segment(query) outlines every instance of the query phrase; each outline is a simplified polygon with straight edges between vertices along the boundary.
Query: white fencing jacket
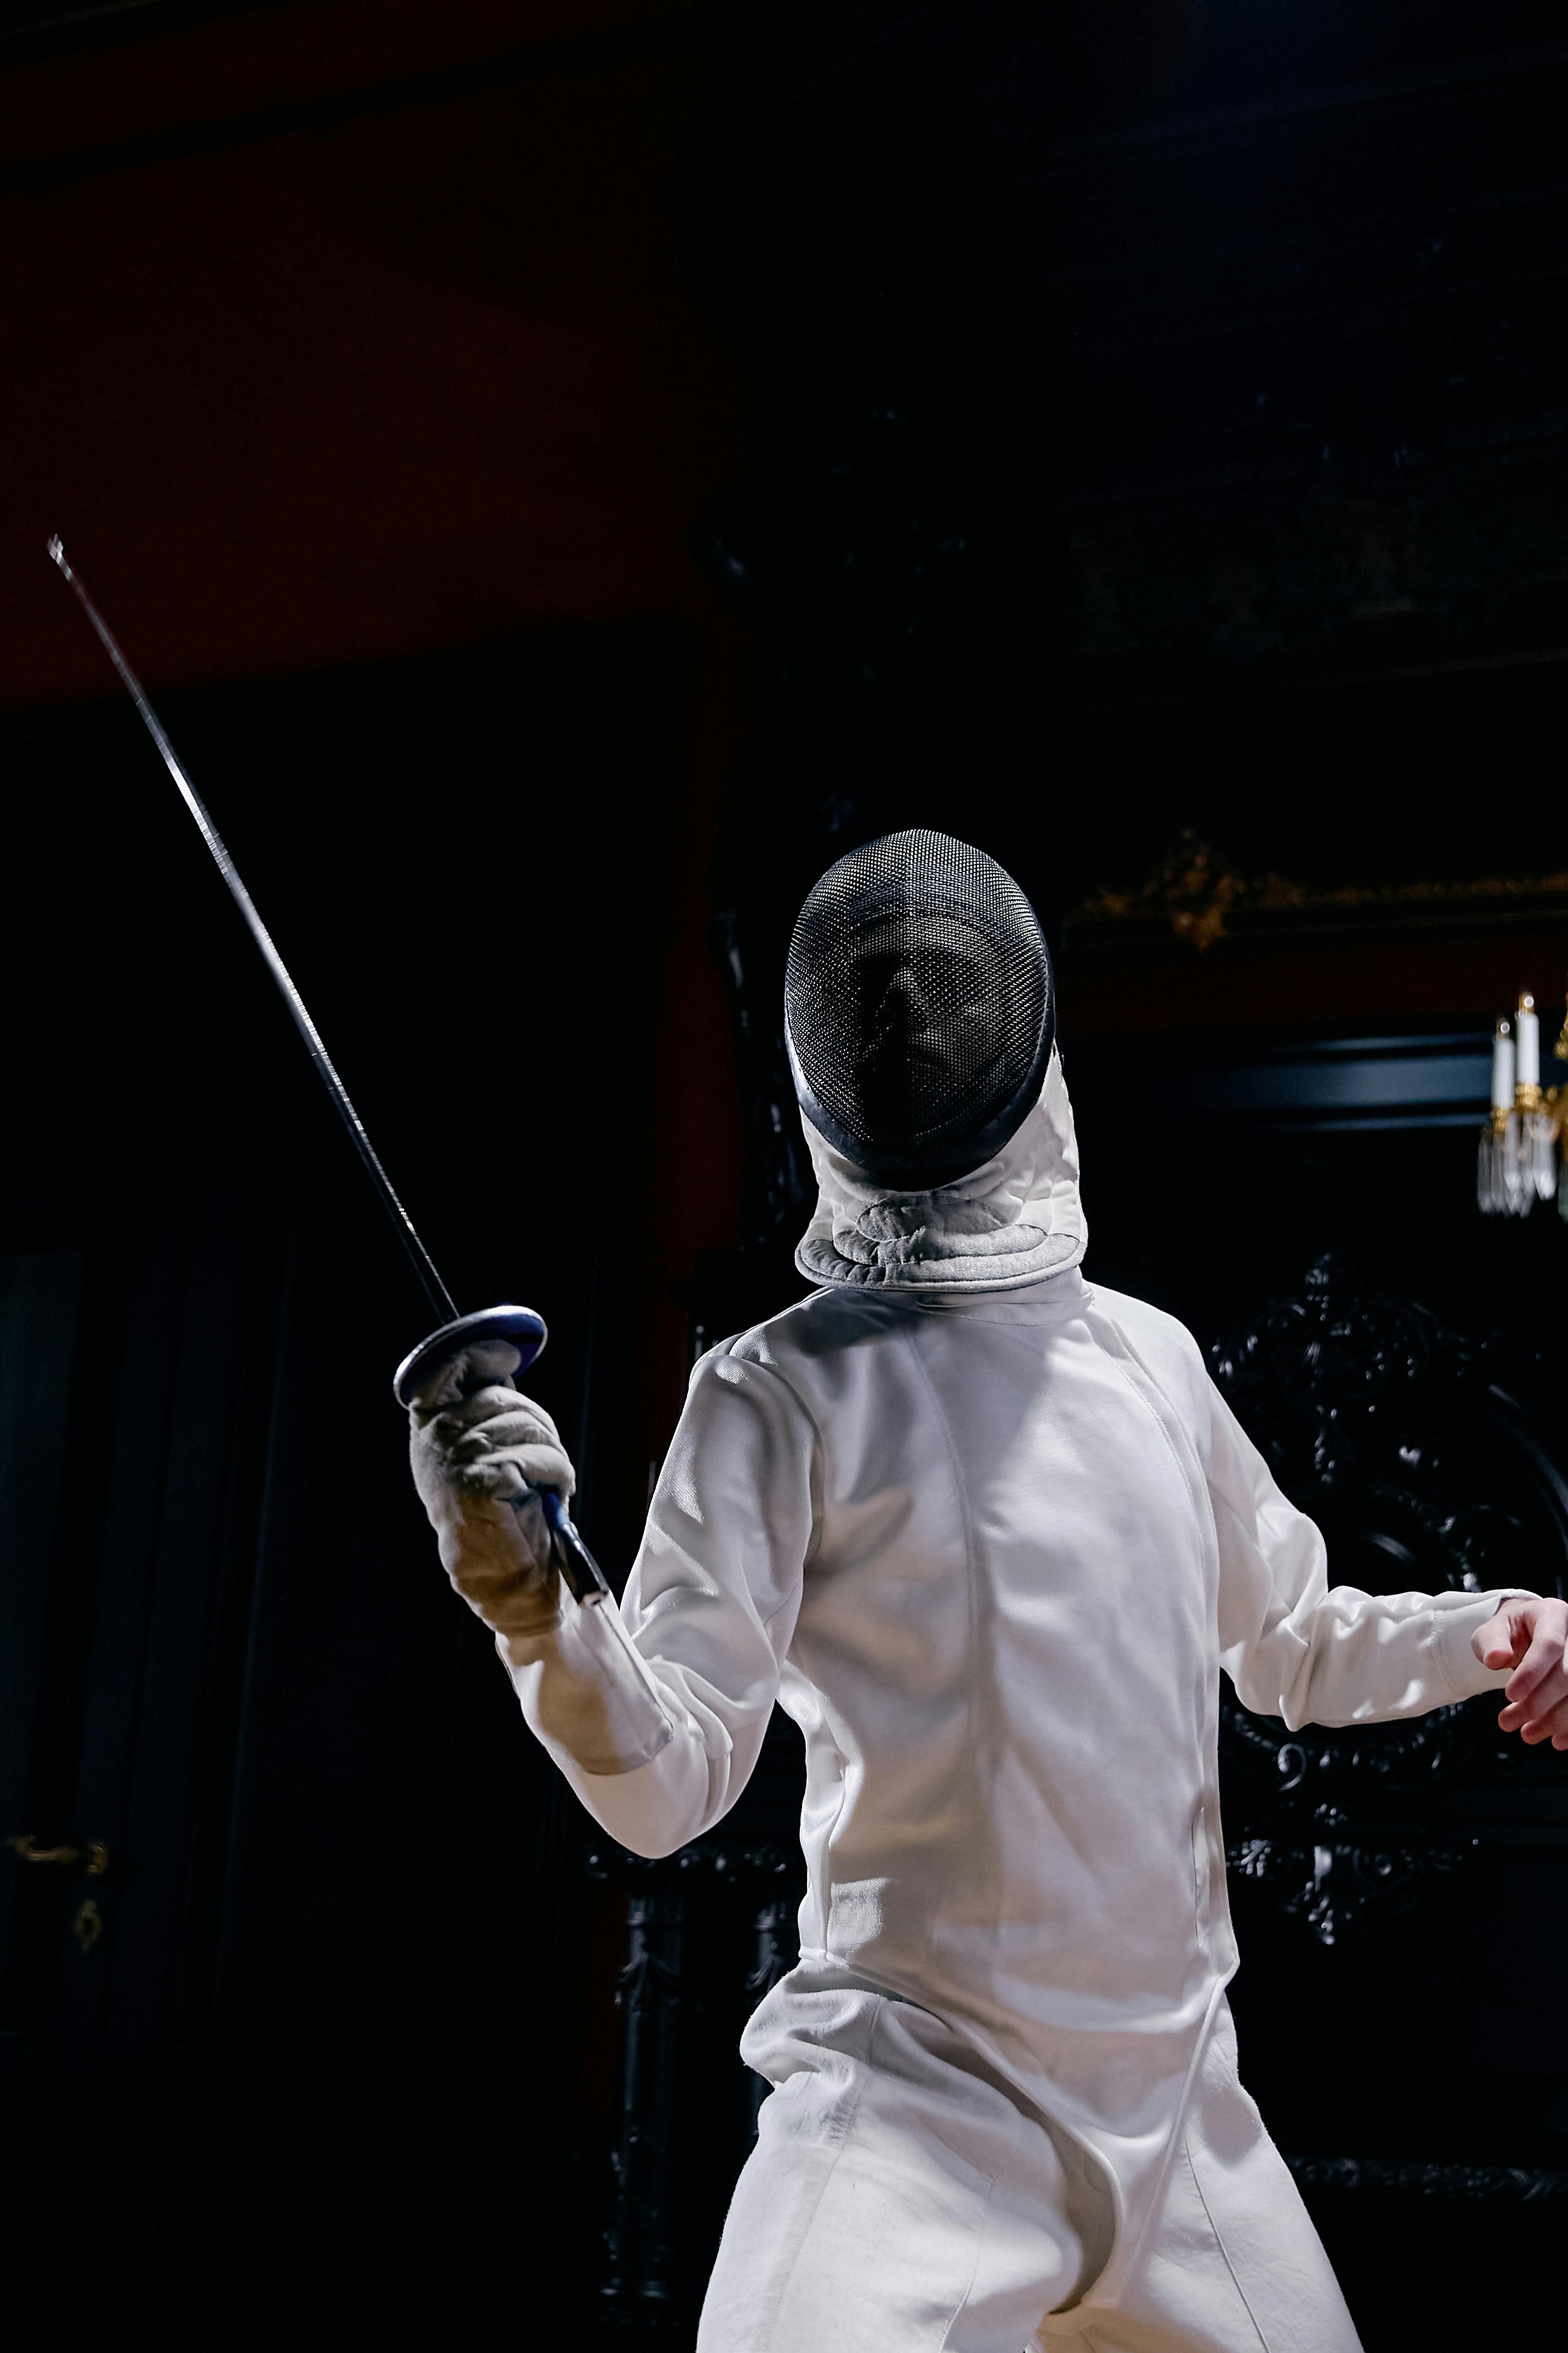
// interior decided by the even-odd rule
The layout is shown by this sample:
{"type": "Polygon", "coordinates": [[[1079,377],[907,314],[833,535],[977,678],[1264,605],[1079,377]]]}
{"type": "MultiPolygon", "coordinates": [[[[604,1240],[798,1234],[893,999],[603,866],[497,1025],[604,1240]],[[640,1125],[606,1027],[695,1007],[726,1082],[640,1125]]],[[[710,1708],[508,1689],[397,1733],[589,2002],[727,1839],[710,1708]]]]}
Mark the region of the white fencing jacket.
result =
{"type": "Polygon", "coordinates": [[[880,1194],[808,1130],[823,1194],[799,1261],[822,1288],[698,1363],[618,1615],[563,1605],[552,1631],[501,1642],[528,1719],[606,1831],[645,1855],[668,1853],[720,1820],[752,1773],[775,1699],[803,1729],[807,1762],[800,1967],[771,1996],[747,2050],[766,2073],[769,2015],[784,2028],[799,1990],[825,1983],[865,1985],[932,2011],[1104,2167],[1121,2225],[1152,2200],[1235,1959],[1215,1784],[1219,1667],[1247,1705],[1300,1726],[1405,1717],[1501,1683],[1469,1648],[1500,1598],[1329,1589],[1320,1532],[1287,1502],[1210,1380],[1196,1344],[1170,1315],[1084,1281],[1075,1141],[1060,1066],[1054,1061],[1039,1104],[1006,1149],[975,1176],[930,1196],[880,1194]]]}

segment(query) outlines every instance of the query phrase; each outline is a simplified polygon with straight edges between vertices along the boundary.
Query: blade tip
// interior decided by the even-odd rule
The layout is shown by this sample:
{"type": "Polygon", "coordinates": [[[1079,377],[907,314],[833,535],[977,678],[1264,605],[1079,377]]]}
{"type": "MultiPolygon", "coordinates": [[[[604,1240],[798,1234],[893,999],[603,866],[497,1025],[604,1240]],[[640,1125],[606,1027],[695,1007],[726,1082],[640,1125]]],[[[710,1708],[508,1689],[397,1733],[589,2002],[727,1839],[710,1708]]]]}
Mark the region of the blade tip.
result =
{"type": "Polygon", "coordinates": [[[68,569],[62,540],[59,533],[52,534],[47,544],[48,556],[63,571],[68,569]]]}

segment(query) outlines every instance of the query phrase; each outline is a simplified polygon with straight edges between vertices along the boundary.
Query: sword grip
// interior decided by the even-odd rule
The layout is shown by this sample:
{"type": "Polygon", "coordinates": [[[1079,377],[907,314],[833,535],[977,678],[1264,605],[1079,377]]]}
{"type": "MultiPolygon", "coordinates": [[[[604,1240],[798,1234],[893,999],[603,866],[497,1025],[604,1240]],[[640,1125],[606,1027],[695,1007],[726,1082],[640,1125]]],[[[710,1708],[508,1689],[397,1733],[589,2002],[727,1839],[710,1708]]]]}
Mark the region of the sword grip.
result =
{"type": "Polygon", "coordinates": [[[612,1590],[572,1518],[563,1500],[556,1489],[542,1488],[537,1491],[551,1534],[557,1568],[580,1606],[599,1605],[612,1590]]]}

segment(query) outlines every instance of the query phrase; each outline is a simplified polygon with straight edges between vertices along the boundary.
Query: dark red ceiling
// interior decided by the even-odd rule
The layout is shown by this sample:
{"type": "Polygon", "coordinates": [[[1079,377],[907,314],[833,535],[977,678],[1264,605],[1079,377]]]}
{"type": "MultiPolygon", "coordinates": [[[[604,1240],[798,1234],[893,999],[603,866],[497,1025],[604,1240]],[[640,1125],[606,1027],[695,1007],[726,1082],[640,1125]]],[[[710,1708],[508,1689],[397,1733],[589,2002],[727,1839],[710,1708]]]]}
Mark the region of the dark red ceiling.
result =
{"type": "Polygon", "coordinates": [[[12,704],[100,690],[104,667],[44,555],[57,529],[152,680],[245,675],[471,640],[536,622],[687,611],[706,598],[683,544],[690,521],[733,460],[735,369],[685,292],[660,193],[701,95],[706,59],[676,11],[626,0],[567,0],[530,7],[303,1],[0,71],[0,702],[12,704]]]}

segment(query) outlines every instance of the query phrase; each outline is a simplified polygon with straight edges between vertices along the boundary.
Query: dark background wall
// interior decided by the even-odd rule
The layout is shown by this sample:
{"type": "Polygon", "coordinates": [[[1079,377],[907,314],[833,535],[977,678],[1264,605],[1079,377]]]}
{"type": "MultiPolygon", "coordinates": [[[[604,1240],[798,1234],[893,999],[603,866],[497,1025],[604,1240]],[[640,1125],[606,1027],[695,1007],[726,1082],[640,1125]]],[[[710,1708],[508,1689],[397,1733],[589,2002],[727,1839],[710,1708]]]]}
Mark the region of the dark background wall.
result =
{"type": "MultiPolygon", "coordinates": [[[[1563,665],[1563,43],[1546,8],[1178,5],[695,7],[325,5],[49,12],[30,0],[0,16],[0,736],[6,787],[0,1441],[5,1556],[0,1831],[79,1850],[76,1864],[5,1863],[5,2229],[86,2278],[124,2341],[391,2327],[426,2298],[454,2342],[500,2323],[680,2345],[746,2120],[733,2034],[746,1984],[786,1958],[791,1746],[679,1886],[626,1879],[524,1747],[486,1641],[436,1577],[384,1383],[426,1312],[152,751],[42,550],[57,529],[150,683],[458,1296],[531,1298],[553,1331],[537,1381],[578,1455],[590,1537],[623,1567],[692,1346],[787,1298],[804,1185],[776,1026],[787,922],[826,860],[888,825],[934,821],[981,840],[1020,873],[1054,935],[1098,1279],[1152,1296],[1212,1341],[1335,1249],[1463,1334],[1503,1333],[1513,1430],[1556,1427],[1565,1231],[1550,1211],[1500,1230],[1470,1207],[1489,1019],[1531,985],[1550,1045],[1568,955],[1568,855],[1558,789],[1563,665]],[[606,2257],[626,2023],[658,1969],[674,1968],[682,2021],[630,2084],[665,2200],[606,2257]],[[613,2007],[631,1900],[646,1966],[613,2007]]],[[[1371,2347],[1405,2342],[1384,2293],[1511,2179],[1562,2178],[1563,2051],[1502,2107],[1469,2075],[1443,2116],[1411,2092],[1446,2004],[1534,2015],[1552,1994],[1509,1941],[1552,1948],[1562,1805],[1542,1784],[1523,1878],[1460,1878],[1333,1949],[1256,1887],[1238,2000],[1254,2081],[1313,2189],[1371,2347]],[[1335,2164],[1406,2167],[1357,2206],[1335,2164]],[[1450,2168],[1423,2204],[1409,2167],[1450,2168]]],[[[1504,1512],[1522,1475],[1505,1449],[1455,1472],[1464,1504],[1504,1512]]],[[[1432,2306],[1423,2341],[1470,2343],[1485,2311],[1432,2306]]],[[[1519,1523],[1552,1577],[1546,1506],[1519,1523]]]]}
{"type": "Polygon", "coordinates": [[[733,1092],[720,982],[706,962],[703,832],[733,722],[735,644],[681,543],[736,435],[740,376],[684,293],[658,190],[704,63],[656,16],[300,8],[79,25],[71,47],[6,64],[3,549],[5,973],[5,1717],[0,1832],[110,1852],[104,1874],[5,1855],[5,2232],[19,2338],[48,2342],[68,2321],[47,2281],[68,2278],[118,2335],[162,2347],[197,2331],[322,2343],[438,2311],[447,2335],[499,2326],[515,2295],[518,2218],[539,2217],[559,2256],[531,2309],[597,2277],[614,2056],[615,1915],[601,1956],[578,1831],[524,1743],[486,1640],[433,1575],[386,1381],[429,1315],[159,765],[42,552],[58,528],[158,699],[455,1291],[535,1300],[553,1334],[537,1384],[583,1459],[593,1539],[624,1565],[683,1365],[684,1314],[670,1288],[690,1239],[732,1229],[733,1092]]]}

